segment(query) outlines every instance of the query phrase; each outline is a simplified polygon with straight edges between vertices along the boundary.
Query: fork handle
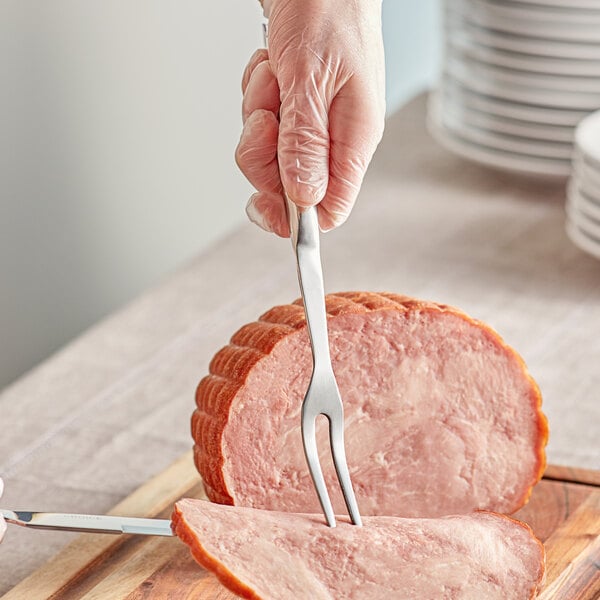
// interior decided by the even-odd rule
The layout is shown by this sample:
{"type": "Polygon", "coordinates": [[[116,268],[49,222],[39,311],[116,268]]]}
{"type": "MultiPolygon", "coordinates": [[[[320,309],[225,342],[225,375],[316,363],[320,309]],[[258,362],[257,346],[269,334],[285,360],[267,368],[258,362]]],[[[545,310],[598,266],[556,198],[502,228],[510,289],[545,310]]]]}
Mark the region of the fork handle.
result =
{"type": "Polygon", "coordinates": [[[318,225],[317,210],[315,206],[300,210],[286,195],[286,199],[292,244],[296,254],[299,282],[304,305],[313,357],[313,366],[315,370],[331,369],[331,364],[327,328],[327,323],[323,276],[320,255],[319,227],[318,225]]]}

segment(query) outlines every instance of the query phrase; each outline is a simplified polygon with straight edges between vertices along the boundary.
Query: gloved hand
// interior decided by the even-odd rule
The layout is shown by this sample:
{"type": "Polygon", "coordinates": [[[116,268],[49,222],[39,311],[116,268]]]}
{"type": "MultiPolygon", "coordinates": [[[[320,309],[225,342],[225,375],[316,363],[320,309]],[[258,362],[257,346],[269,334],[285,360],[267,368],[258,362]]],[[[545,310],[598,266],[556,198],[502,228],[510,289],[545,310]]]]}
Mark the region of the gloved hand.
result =
{"type": "Polygon", "coordinates": [[[385,105],[384,62],[381,23],[381,0],[271,0],[269,8],[269,31],[268,50],[260,49],[252,56],[243,76],[243,130],[236,154],[237,164],[257,191],[251,198],[246,209],[250,219],[262,227],[284,237],[290,235],[282,188],[299,208],[318,204],[319,225],[324,232],[346,221],[356,199],[366,170],[383,132],[385,105]]]}
{"type": "MultiPolygon", "coordinates": [[[[6,523],[3,518],[4,517],[0,516],[0,543],[2,539],[6,530],[6,523]]],[[[2,496],[3,490],[4,485],[2,480],[0,477],[0,497],[2,496]]]]}

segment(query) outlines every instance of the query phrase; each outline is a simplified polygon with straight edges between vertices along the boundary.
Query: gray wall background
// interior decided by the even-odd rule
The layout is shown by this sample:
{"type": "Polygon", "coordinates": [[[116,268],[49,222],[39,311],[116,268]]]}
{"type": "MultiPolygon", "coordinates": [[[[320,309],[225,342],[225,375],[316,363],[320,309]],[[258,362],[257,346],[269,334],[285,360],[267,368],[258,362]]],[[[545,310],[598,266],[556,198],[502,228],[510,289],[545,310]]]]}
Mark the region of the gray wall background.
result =
{"type": "MultiPolygon", "coordinates": [[[[90,325],[243,222],[245,201],[252,190],[234,164],[233,153],[240,131],[240,76],[249,56],[261,42],[259,6],[252,0],[193,1],[107,0],[101,2],[18,0],[0,0],[0,341],[0,387],[6,385],[90,325]]],[[[433,82],[440,54],[438,0],[384,0],[388,112],[392,112],[411,96],[433,82]]]]}

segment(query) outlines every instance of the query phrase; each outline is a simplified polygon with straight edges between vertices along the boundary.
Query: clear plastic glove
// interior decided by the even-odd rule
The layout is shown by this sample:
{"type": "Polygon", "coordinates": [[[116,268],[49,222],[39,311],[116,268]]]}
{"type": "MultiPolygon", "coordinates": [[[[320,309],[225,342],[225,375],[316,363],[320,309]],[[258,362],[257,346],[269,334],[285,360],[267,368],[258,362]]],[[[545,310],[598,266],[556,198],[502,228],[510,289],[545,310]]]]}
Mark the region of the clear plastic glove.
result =
{"type": "MultiPolygon", "coordinates": [[[[6,523],[3,518],[4,517],[0,516],[0,543],[2,539],[6,530],[6,523]]],[[[2,496],[4,484],[3,485],[3,481],[0,477],[0,497],[2,496]]]]}
{"type": "Polygon", "coordinates": [[[381,0],[272,0],[269,4],[269,48],[259,50],[252,56],[243,76],[243,131],[236,152],[237,164],[257,191],[251,198],[246,209],[250,219],[263,228],[284,237],[290,236],[282,188],[299,208],[318,204],[319,225],[324,232],[345,222],[354,204],[366,170],[383,133],[385,106],[384,58],[381,25],[381,0]]]}

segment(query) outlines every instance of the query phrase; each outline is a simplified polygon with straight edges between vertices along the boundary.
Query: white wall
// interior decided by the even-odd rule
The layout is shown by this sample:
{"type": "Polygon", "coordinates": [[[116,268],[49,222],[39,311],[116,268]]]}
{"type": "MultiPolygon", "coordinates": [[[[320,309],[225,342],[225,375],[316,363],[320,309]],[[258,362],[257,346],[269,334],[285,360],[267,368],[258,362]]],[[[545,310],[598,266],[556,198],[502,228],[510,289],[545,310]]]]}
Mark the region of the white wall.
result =
{"type": "MultiPolygon", "coordinates": [[[[244,220],[243,208],[251,189],[234,165],[233,153],[240,131],[240,75],[249,56],[261,42],[259,6],[254,0],[191,1],[107,0],[86,3],[79,0],[0,0],[0,341],[0,388],[81,331],[244,220]]],[[[436,52],[435,0],[386,0],[384,7],[386,49],[388,56],[388,109],[393,109],[430,80],[436,52]]]]}
{"type": "Polygon", "coordinates": [[[409,98],[432,85],[437,77],[442,49],[441,38],[440,0],[383,0],[383,28],[386,58],[386,94],[388,114],[392,114],[409,98]]]}
{"type": "Polygon", "coordinates": [[[0,340],[0,384],[6,383],[93,322],[139,292],[176,265],[243,220],[243,207],[251,189],[234,165],[233,154],[240,130],[240,77],[249,56],[261,41],[259,5],[251,0],[193,1],[104,0],[100,3],[75,0],[0,0],[0,340]]]}

